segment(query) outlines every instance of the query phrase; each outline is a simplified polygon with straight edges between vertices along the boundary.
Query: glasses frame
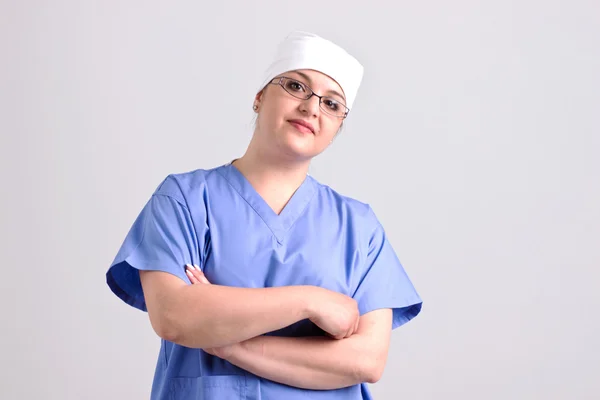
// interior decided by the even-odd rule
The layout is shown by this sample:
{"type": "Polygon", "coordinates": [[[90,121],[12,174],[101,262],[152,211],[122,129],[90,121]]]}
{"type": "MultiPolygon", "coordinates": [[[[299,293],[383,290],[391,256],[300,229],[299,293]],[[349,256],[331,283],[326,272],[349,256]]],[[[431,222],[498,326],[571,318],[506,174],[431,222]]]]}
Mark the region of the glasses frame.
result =
{"type": "Polygon", "coordinates": [[[328,115],[337,118],[344,119],[347,117],[350,110],[346,105],[330,96],[321,96],[315,93],[313,89],[303,82],[296,79],[284,76],[279,76],[281,77],[273,78],[268,84],[273,84],[281,86],[285,92],[296,98],[303,100],[307,100],[314,96],[319,97],[319,108],[328,115]],[[285,87],[283,83],[284,80],[290,80],[299,83],[307,89],[309,93],[307,96],[300,97],[296,94],[289,92],[285,87]],[[331,112],[322,107],[323,102],[323,98],[329,98],[333,100],[345,108],[344,115],[337,115],[331,114],[331,112]]]}

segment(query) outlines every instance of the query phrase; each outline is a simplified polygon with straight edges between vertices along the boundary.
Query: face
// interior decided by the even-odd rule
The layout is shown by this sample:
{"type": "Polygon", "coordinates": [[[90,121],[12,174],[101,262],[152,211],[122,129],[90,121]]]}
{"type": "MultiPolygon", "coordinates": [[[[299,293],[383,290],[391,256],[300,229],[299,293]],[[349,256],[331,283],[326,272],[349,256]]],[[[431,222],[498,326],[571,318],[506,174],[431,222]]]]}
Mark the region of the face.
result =
{"type": "MultiPolygon", "coordinates": [[[[313,96],[306,100],[294,97],[278,84],[268,84],[266,88],[257,94],[254,103],[258,108],[258,114],[254,139],[258,141],[263,151],[283,153],[287,156],[299,160],[308,160],[324,151],[334,138],[341,126],[343,119],[326,113],[319,107],[319,97],[313,96]],[[300,121],[310,125],[311,129],[303,127],[300,121]]],[[[280,74],[276,78],[283,76],[296,80],[307,86],[320,96],[328,96],[346,105],[346,100],[340,86],[329,76],[314,70],[297,70],[280,74]]],[[[288,89],[299,89],[296,85],[288,89]]]]}

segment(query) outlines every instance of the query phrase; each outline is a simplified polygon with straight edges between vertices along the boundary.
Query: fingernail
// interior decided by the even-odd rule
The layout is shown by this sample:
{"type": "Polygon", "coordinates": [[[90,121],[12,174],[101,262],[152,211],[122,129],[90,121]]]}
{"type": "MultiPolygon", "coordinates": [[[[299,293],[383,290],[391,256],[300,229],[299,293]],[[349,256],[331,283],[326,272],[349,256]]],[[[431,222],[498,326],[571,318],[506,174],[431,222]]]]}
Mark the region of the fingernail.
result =
{"type": "Polygon", "coordinates": [[[186,274],[190,277],[193,277],[193,274],[188,270],[186,270],[186,274]]]}
{"type": "Polygon", "coordinates": [[[194,270],[195,269],[193,265],[189,264],[188,263],[188,267],[192,270],[194,270]]]}
{"type": "Polygon", "coordinates": [[[193,265],[199,270],[200,270],[200,267],[197,265],[193,265]]]}

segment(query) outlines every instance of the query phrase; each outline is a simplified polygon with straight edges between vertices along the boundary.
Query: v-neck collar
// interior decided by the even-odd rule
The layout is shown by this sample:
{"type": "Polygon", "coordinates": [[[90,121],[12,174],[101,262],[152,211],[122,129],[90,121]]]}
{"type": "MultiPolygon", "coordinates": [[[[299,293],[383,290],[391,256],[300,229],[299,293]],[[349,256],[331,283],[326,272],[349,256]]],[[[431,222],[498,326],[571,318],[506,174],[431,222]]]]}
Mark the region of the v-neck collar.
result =
{"type": "Polygon", "coordinates": [[[253,209],[257,213],[272,232],[275,237],[280,244],[283,242],[285,235],[295,222],[301,215],[312,198],[316,191],[316,185],[312,177],[308,175],[299,187],[294,193],[279,215],[273,210],[254,188],[243,174],[232,163],[233,161],[222,166],[217,169],[221,174],[239,194],[253,209]]]}

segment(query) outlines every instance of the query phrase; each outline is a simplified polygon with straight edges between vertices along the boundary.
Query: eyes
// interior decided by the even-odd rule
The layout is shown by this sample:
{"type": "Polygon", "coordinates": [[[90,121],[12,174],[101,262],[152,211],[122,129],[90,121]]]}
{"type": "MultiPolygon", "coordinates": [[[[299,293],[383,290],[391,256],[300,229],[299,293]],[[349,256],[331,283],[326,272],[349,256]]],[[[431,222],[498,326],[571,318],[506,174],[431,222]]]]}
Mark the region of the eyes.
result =
{"type": "MultiPolygon", "coordinates": [[[[312,91],[304,84],[298,81],[286,77],[283,83],[284,87],[289,93],[302,98],[308,98],[312,95],[312,91]]],[[[323,96],[320,101],[321,105],[326,107],[330,111],[337,113],[341,112],[344,108],[340,102],[331,97],[327,96],[323,96]]]]}
{"type": "Polygon", "coordinates": [[[334,111],[339,111],[341,110],[341,106],[340,103],[333,99],[328,97],[324,97],[322,100],[322,103],[331,110],[334,111]]]}
{"type": "Polygon", "coordinates": [[[298,93],[308,93],[306,86],[299,82],[294,80],[288,79],[287,79],[285,83],[285,88],[291,91],[298,93]]]}

